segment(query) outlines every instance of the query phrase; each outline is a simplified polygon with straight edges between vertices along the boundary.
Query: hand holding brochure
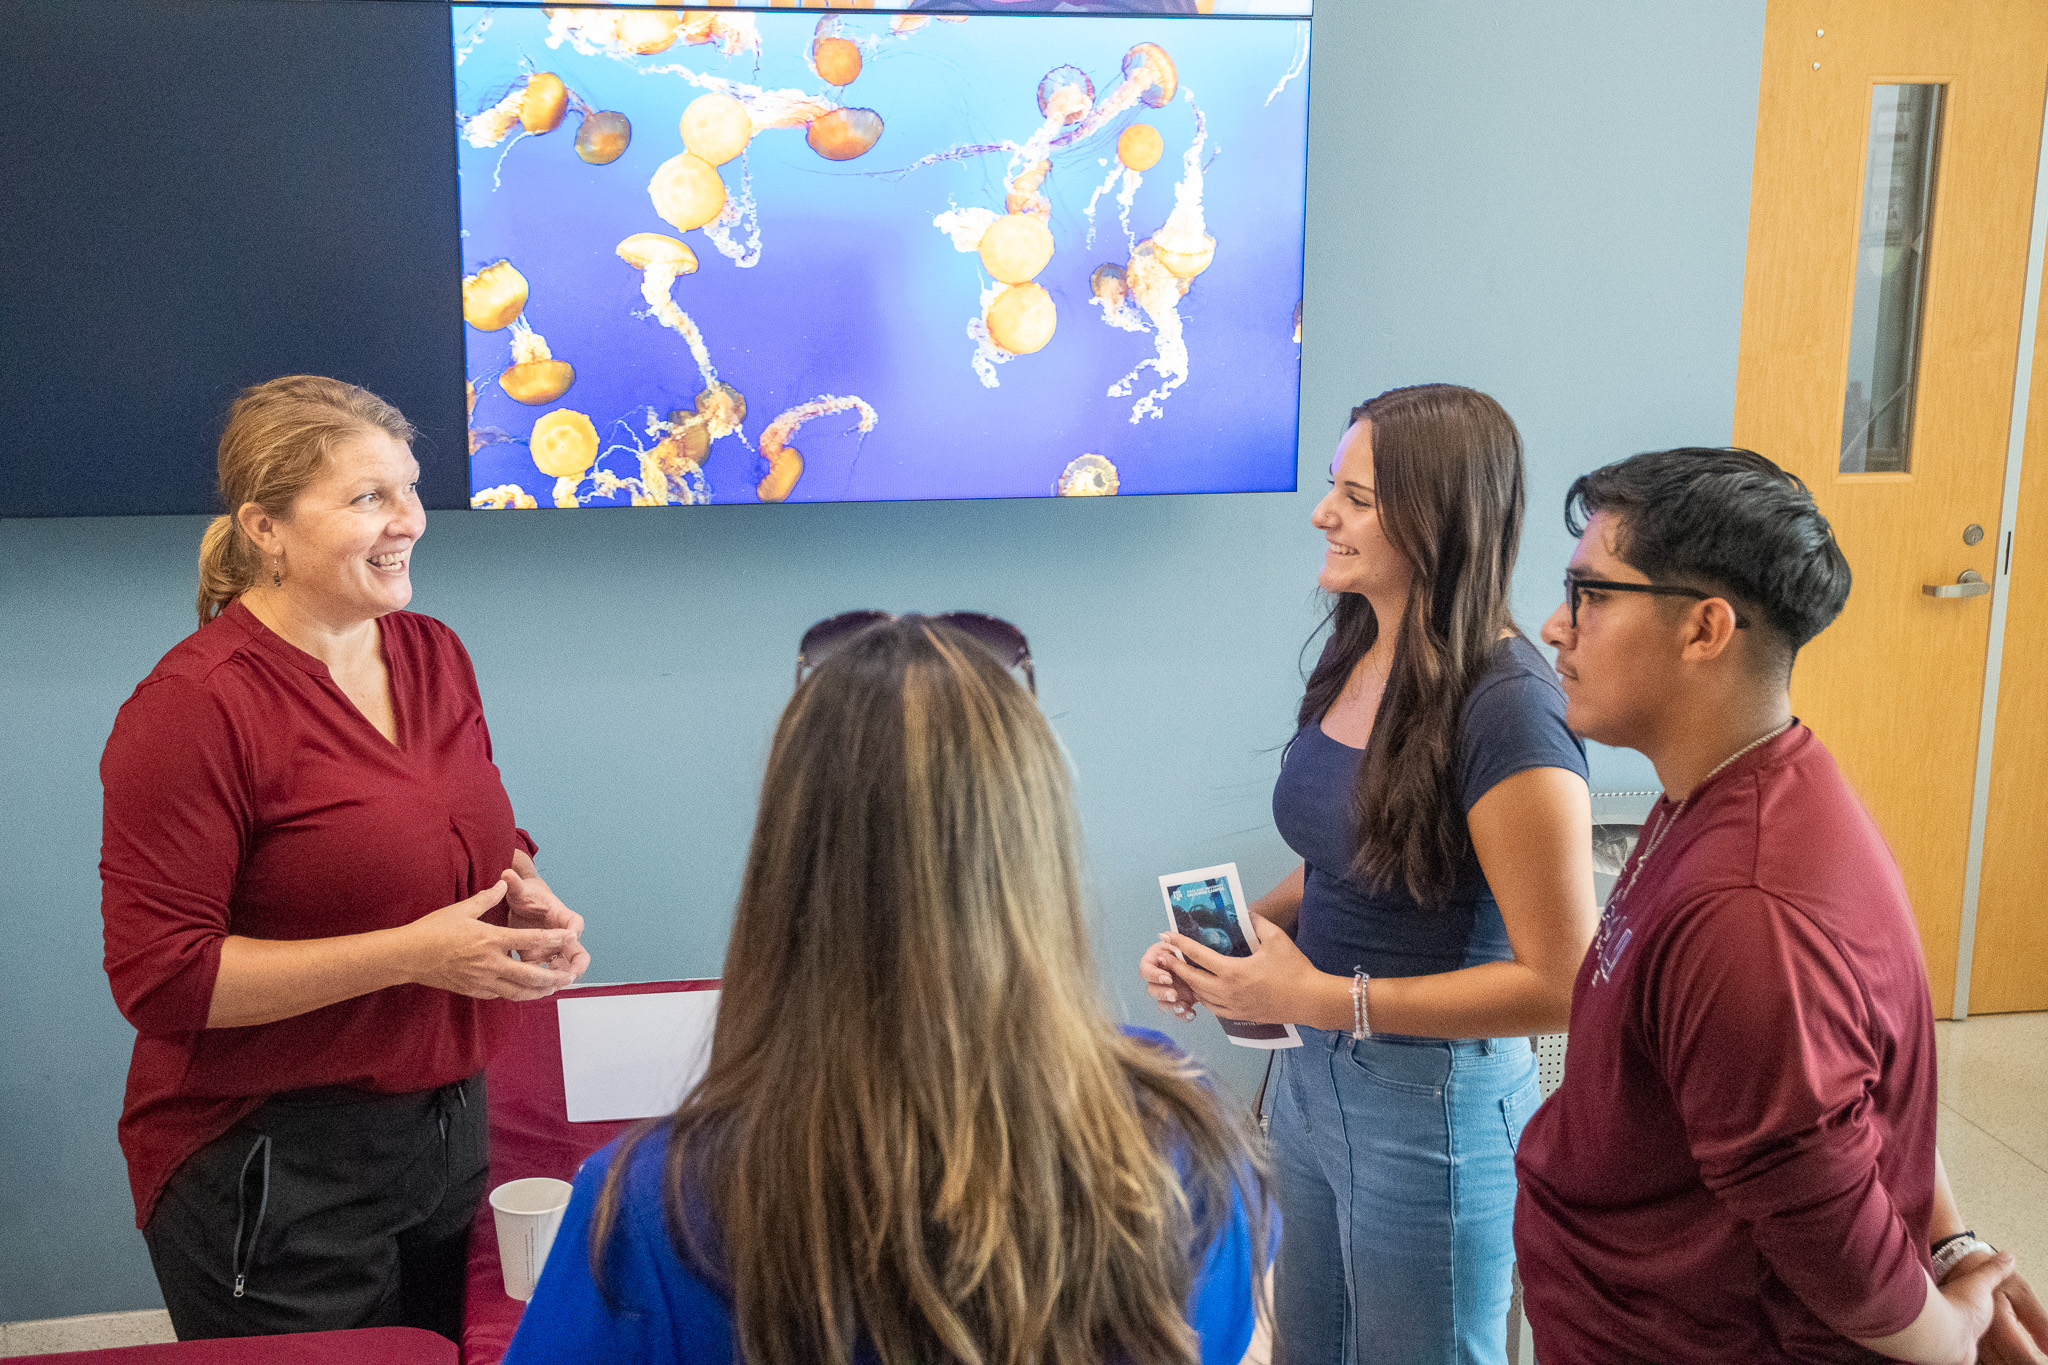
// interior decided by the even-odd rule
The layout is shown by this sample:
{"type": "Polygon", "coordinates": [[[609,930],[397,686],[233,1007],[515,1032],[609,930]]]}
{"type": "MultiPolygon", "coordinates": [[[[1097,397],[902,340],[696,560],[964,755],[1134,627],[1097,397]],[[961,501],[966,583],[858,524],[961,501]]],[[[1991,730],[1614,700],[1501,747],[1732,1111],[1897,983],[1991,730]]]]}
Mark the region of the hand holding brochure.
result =
{"type": "MultiPolygon", "coordinates": [[[[1250,957],[1259,938],[1233,862],[1159,877],[1171,929],[1216,951],[1234,957],[1250,957]]],[[[1302,1046],[1298,1031],[1293,1024],[1268,1024],[1218,1018],[1218,1022],[1235,1045],[1263,1049],[1281,1049],[1302,1046]]]]}

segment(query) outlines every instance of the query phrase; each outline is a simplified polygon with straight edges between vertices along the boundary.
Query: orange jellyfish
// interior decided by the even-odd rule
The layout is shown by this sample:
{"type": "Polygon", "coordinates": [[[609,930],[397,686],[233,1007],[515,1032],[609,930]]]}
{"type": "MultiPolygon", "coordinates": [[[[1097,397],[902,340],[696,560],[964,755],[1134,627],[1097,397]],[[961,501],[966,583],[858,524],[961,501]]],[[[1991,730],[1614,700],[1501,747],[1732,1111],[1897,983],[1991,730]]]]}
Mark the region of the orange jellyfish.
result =
{"type": "Polygon", "coordinates": [[[1113,263],[1106,263],[1097,267],[1090,275],[1090,286],[1093,297],[1108,308],[1120,308],[1127,296],[1126,271],[1113,263]]]}
{"type": "Polygon", "coordinates": [[[502,389],[518,402],[533,405],[549,402],[561,396],[574,382],[574,368],[566,362],[554,359],[544,338],[534,332],[522,317],[512,324],[512,348],[515,363],[500,374],[499,383],[502,389]]]}
{"type": "Polygon", "coordinates": [[[746,148],[754,132],[751,116],[740,101],[727,94],[710,92],[693,100],[681,117],[680,130],[687,150],[710,166],[720,166],[731,160],[746,148]]]}
{"type": "Polygon", "coordinates": [[[1197,109],[1195,136],[1184,158],[1184,177],[1175,189],[1176,203],[1165,224],[1153,235],[1152,244],[1159,263],[1182,281],[1191,280],[1210,267],[1216,248],[1215,239],[1206,232],[1202,203],[1203,181],[1200,154],[1206,135],[1206,120],[1197,109]]]}
{"type": "Polygon", "coordinates": [[[652,316],[684,338],[707,384],[715,383],[717,377],[703,335],[693,319],[674,302],[669,290],[679,276],[697,271],[698,259],[686,243],[663,234],[638,233],[620,242],[614,252],[626,263],[643,272],[641,292],[652,316]]]}
{"type": "Polygon", "coordinates": [[[1118,493],[1120,484],[1119,474],[1113,463],[1099,454],[1089,453],[1077,457],[1067,465],[1054,486],[1055,496],[1067,497],[1110,496],[1118,493]]]}
{"type": "Polygon", "coordinates": [[[631,125],[626,116],[614,111],[598,111],[586,115],[581,122],[575,141],[575,151],[586,163],[601,165],[615,161],[626,151],[631,139],[631,125]]]}
{"type": "Polygon", "coordinates": [[[659,167],[649,182],[649,194],[657,214],[679,230],[687,231],[701,227],[717,218],[726,203],[726,189],[716,170],[702,157],[686,152],[670,158],[659,167]]]}
{"type": "Polygon", "coordinates": [[[532,76],[527,82],[520,106],[520,122],[527,133],[538,135],[550,132],[560,124],[568,106],[568,91],[560,77],[551,72],[541,72],[532,76]]]}
{"type": "Polygon", "coordinates": [[[859,76],[863,67],[863,59],[858,45],[844,38],[835,36],[818,37],[812,45],[811,58],[813,67],[822,80],[835,87],[845,87],[859,76]]]}
{"type": "Polygon", "coordinates": [[[698,268],[698,260],[689,246],[678,239],[663,234],[649,233],[635,233],[619,243],[614,253],[633,267],[642,270],[651,278],[657,277],[664,298],[669,284],[678,276],[695,272],[698,268]]]}
{"type": "Polygon", "coordinates": [[[978,248],[981,263],[991,277],[1006,284],[1022,284],[1035,278],[1046,266],[1054,253],[1054,238],[1044,222],[1032,215],[1013,213],[996,220],[981,237],[978,248]]]}
{"type": "Polygon", "coordinates": [[[598,452],[598,438],[593,422],[586,414],[569,409],[556,409],[545,414],[535,422],[529,441],[533,462],[541,472],[557,479],[579,477],[595,462],[598,452]]]}
{"type": "Polygon", "coordinates": [[[472,509],[489,509],[502,510],[507,508],[534,509],[538,506],[536,499],[517,484],[505,484],[484,489],[472,495],[471,502],[472,509]]]}
{"type": "Polygon", "coordinates": [[[1063,65],[1046,74],[1038,86],[1037,101],[1041,115],[1049,120],[1056,119],[1063,124],[1077,122],[1093,108],[1095,94],[1094,84],[1086,73],[1071,65],[1063,65]]]}
{"type": "Polygon", "coordinates": [[[1006,211],[1013,214],[1028,213],[1043,219],[1049,218],[1051,207],[1049,199],[1039,190],[1051,168],[1050,160],[1041,159],[1028,164],[1009,184],[1006,199],[1006,211]]]}
{"type": "Polygon", "coordinates": [[[1163,107],[1172,100],[1178,88],[1176,68],[1168,54],[1156,44],[1145,42],[1132,47],[1123,59],[1122,70],[1127,79],[1143,79],[1148,83],[1139,96],[1142,102],[1153,108],[1163,107]]]}
{"type": "Polygon", "coordinates": [[[855,159],[870,150],[882,136],[884,125],[881,116],[875,110],[858,108],[840,108],[832,111],[810,122],[806,140],[809,146],[823,157],[836,161],[855,159]]]}
{"type": "Polygon", "coordinates": [[[989,306],[984,319],[990,340],[1003,351],[1016,355],[1035,353],[1049,342],[1056,328],[1056,308],[1049,293],[1037,283],[1012,284],[1000,292],[989,306]]]}
{"type": "Polygon", "coordinates": [[[674,12],[654,10],[616,13],[616,41],[629,52],[639,55],[651,55],[667,50],[676,40],[680,16],[674,12]]]}
{"type": "Polygon", "coordinates": [[[721,381],[713,381],[695,399],[695,416],[703,422],[711,439],[717,439],[738,431],[746,413],[746,400],[734,387],[721,381]]]}
{"type": "Polygon", "coordinates": [[[528,280],[507,260],[501,260],[463,278],[463,310],[465,322],[481,331],[496,331],[510,325],[523,311],[529,295],[528,280]]]}
{"type": "Polygon", "coordinates": [[[693,425],[666,436],[651,448],[640,452],[640,491],[632,497],[634,505],[697,505],[710,502],[710,489],[700,466],[709,443],[701,426],[693,425]]]}
{"type": "Polygon", "coordinates": [[[760,453],[768,461],[768,471],[757,486],[757,496],[761,502],[780,502],[787,499],[802,473],[803,461],[799,450],[785,443],[799,425],[819,416],[854,409],[862,414],[857,430],[863,434],[873,431],[878,419],[875,410],[859,397],[826,394],[787,410],[771,422],[760,437],[760,453]]]}
{"type": "Polygon", "coordinates": [[[1148,124],[1134,123],[1127,127],[1117,139],[1117,156],[1122,165],[1138,173],[1148,170],[1160,160],[1164,149],[1163,138],[1156,128],[1148,124]]]}
{"type": "Polygon", "coordinates": [[[1181,230],[1176,236],[1174,220],[1170,219],[1168,225],[1155,234],[1151,241],[1157,261],[1182,281],[1191,280],[1206,270],[1212,262],[1216,245],[1213,238],[1201,230],[1199,219],[1192,226],[1181,224],[1181,230]]]}

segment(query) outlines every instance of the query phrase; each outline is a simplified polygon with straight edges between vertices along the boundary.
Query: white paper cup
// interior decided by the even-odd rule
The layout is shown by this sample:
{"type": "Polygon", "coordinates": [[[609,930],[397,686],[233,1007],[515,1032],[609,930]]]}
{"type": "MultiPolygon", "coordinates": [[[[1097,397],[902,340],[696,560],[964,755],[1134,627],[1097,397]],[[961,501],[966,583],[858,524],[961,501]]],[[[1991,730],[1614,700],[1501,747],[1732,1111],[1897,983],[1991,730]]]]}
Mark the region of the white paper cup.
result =
{"type": "Polygon", "coordinates": [[[490,1191],[489,1199],[494,1215],[505,1293],[516,1300],[529,1301],[573,1191],[570,1183],[553,1178],[537,1177],[510,1181],[490,1191]]]}

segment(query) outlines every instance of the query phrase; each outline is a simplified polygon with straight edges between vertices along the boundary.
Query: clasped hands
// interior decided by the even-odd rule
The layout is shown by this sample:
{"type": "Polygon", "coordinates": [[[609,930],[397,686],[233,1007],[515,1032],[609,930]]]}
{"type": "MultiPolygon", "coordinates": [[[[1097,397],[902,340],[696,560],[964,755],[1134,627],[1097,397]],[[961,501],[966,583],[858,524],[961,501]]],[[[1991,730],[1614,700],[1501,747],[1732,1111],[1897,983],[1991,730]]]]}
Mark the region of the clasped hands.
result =
{"type": "Polygon", "coordinates": [[[1260,938],[1249,957],[1230,957],[1184,935],[1169,931],[1141,957],[1140,972],[1145,988],[1162,1010],[1184,1020],[1194,1019],[1196,1005],[1204,1005],[1221,1018],[1262,1023],[1301,1023],[1307,995],[1322,976],[1281,927],[1254,912],[1252,918],[1260,938]]]}
{"type": "Polygon", "coordinates": [[[521,849],[497,882],[463,901],[438,909],[406,926],[416,945],[416,982],[473,998],[538,999],[577,982],[588,968],[590,957],[579,941],[584,919],[565,905],[539,875],[530,857],[521,849]],[[507,926],[485,923],[481,917],[502,902],[507,908],[507,926]]]}

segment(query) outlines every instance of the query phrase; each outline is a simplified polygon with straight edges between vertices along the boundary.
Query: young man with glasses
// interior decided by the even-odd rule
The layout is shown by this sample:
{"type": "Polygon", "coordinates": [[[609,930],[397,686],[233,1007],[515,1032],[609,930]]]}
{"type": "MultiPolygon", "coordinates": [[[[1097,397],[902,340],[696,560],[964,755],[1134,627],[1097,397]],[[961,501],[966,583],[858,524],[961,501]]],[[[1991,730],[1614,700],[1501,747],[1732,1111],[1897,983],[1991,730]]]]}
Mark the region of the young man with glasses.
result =
{"type": "Polygon", "coordinates": [[[1741,450],[1683,449],[1637,455],[1578,479],[1567,497],[1567,527],[1581,538],[1566,578],[1566,600],[1545,626],[1577,734],[1648,755],[1664,787],[1575,984],[1566,1081],[1529,1123],[1519,1148],[1515,1239],[1537,1351],[1545,1365],[1632,1361],[1971,1362],[2029,1361],[2048,1340],[2048,1320],[2005,1256],[1964,1230],[1935,1151],[1936,1070],[1929,992],[1906,892],[1881,836],[1818,738],[1792,716],[1788,688],[1795,652],[1836,617],[1848,597],[1850,571],[1804,485],[1760,456],[1741,450]]]}

